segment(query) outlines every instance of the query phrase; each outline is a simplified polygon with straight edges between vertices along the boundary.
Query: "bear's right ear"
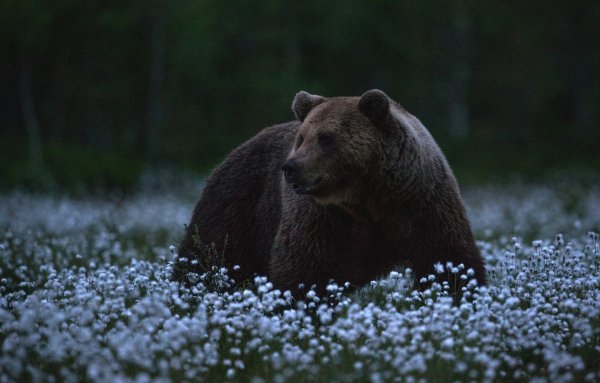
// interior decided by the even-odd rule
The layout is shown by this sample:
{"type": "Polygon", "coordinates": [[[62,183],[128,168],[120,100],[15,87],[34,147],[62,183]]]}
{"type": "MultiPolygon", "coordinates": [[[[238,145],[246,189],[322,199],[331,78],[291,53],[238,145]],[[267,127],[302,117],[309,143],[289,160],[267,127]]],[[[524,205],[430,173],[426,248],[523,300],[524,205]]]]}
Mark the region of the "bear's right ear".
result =
{"type": "Polygon", "coordinates": [[[306,117],[311,110],[316,106],[320,104],[326,100],[324,97],[316,95],[312,95],[304,91],[299,91],[296,95],[293,101],[292,109],[297,119],[302,123],[306,117]]]}
{"type": "Polygon", "coordinates": [[[388,96],[382,91],[377,89],[366,91],[360,98],[358,107],[361,113],[367,117],[375,126],[382,128],[389,128],[391,118],[390,103],[388,96]]]}

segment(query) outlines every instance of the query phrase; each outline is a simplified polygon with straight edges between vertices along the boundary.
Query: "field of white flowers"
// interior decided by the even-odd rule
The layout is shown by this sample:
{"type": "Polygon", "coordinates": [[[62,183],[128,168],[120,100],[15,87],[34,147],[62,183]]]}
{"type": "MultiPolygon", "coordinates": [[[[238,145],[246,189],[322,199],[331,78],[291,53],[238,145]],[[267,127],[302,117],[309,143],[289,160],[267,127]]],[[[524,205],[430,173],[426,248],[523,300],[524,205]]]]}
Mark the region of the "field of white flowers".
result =
{"type": "MultiPolygon", "coordinates": [[[[259,278],[248,289],[212,291],[200,283],[189,289],[169,280],[176,247],[200,190],[200,184],[187,184],[188,196],[170,192],[182,185],[148,185],[132,196],[80,199],[12,192],[0,196],[0,382],[130,382],[240,381],[257,382],[339,381],[404,382],[565,382],[600,382],[600,237],[600,187],[595,183],[555,182],[550,185],[520,184],[471,188],[464,191],[475,235],[487,263],[490,284],[486,288],[471,287],[462,303],[455,306],[435,282],[431,290],[413,290],[410,270],[399,270],[355,293],[341,293],[342,287],[330,286],[331,297],[318,297],[310,291],[304,303],[294,304],[288,294],[273,290],[267,280],[259,278]]],[[[442,272],[465,273],[458,264],[442,272]]],[[[226,278],[225,269],[212,276],[226,278]]]]}

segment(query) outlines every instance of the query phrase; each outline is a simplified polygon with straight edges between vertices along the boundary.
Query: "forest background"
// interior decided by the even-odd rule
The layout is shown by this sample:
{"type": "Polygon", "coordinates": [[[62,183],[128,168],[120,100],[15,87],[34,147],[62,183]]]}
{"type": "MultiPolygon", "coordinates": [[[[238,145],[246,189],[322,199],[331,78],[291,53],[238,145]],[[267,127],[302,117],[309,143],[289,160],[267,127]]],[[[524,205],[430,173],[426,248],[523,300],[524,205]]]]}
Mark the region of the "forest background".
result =
{"type": "Polygon", "coordinates": [[[290,104],[299,89],[326,96],[359,95],[371,88],[380,88],[423,121],[443,148],[461,183],[479,183],[516,174],[526,178],[546,177],[563,174],[597,175],[600,168],[600,1],[316,1],[213,1],[179,0],[83,1],[3,0],[0,4],[0,188],[26,187],[36,190],[82,191],[133,188],[145,169],[170,168],[206,175],[229,151],[264,127],[293,119],[290,104]]]}

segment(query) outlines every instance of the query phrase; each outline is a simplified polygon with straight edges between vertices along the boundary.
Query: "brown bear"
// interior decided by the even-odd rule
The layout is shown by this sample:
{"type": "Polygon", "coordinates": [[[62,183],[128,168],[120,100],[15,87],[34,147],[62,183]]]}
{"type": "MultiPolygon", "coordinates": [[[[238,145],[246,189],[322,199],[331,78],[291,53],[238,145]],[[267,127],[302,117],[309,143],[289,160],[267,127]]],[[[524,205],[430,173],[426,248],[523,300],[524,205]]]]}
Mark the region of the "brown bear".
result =
{"type": "MultiPolygon", "coordinates": [[[[239,264],[231,274],[238,283],[257,275],[266,275],[276,288],[300,295],[299,285],[313,286],[322,293],[329,281],[360,286],[389,272],[397,265],[411,266],[417,280],[434,273],[434,264],[450,262],[473,269],[479,285],[486,282],[484,263],[474,241],[456,180],[441,150],[421,122],[380,90],[371,90],[359,97],[343,97],[327,98],[300,91],[291,105],[298,120],[267,128],[232,152],[209,178],[179,249],[179,256],[193,260],[205,254],[198,239],[223,256],[228,269],[239,264]]],[[[175,267],[173,278],[183,280],[187,271],[204,272],[199,265],[181,264],[175,267]]]]}

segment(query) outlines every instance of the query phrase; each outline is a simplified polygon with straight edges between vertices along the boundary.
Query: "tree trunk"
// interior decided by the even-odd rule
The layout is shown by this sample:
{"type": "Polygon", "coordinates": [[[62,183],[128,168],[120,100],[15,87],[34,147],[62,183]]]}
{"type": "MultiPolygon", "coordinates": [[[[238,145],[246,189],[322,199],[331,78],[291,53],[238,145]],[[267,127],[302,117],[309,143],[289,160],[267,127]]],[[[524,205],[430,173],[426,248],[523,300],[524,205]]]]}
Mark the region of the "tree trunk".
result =
{"type": "Polygon", "coordinates": [[[451,42],[449,52],[451,59],[450,65],[451,69],[450,76],[450,83],[448,95],[449,119],[449,128],[450,134],[454,139],[461,140],[467,138],[469,134],[470,122],[469,120],[470,110],[468,102],[468,85],[470,76],[469,53],[469,19],[467,11],[463,3],[459,2],[455,6],[455,11],[452,22],[450,37],[451,42]]]}
{"type": "Polygon", "coordinates": [[[33,67],[31,59],[28,58],[23,60],[19,78],[19,96],[23,118],[23,122],[27,133],[30,169],[34,178],[42,174],[44,167],[42,149],[42,141],[40,128],[37,115],[35,109],[33,94],[32,80],[33,74],[33,67]]]}
{"type": "Polygon", "coordinates": [[[159,153],[160,137],[160,127],[162,116],[162,103],[161,99],[164,74],[165,48],[165,33],[164,29],[166,8],[164,0],[152,0],[149,5],[150,19],[150,64],[149,79],[147,113],[147,160],[151,163],[156,161],[159,153]]]}
{"type": "Polygon", "coordinates": [[[591,66],[589,52],[587,48],[587,36],[592,35],[586,32],[586,9],[579,4],[573,4],[569,20],[570,34],[569,71],[571,75],[571,94],[574,112],[574,122],[577,139],[581,142],[585,142],[590,132],[592,113],[590,109],[590,93],[592,81],[591,66]]]}

